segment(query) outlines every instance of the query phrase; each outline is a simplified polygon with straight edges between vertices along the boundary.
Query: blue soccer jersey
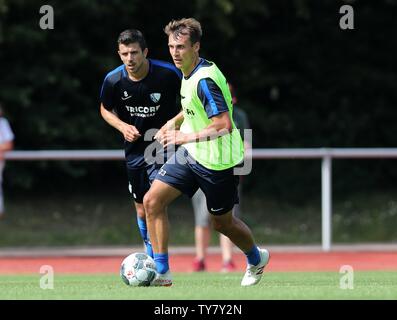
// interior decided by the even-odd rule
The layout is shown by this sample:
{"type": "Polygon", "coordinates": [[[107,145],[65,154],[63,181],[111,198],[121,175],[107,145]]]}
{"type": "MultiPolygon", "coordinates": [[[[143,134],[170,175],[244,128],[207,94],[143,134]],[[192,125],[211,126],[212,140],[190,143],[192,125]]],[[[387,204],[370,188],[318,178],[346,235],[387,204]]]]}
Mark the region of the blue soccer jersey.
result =
{"type": "Polygon", "coordinates": [[[120,66],[107,74],[103,83],[100,95],[100,100],[106,109],[115,111],[117,115],[122,121],[135,126],[142,136],[134,142],[125,141],[125,156],[128,168],[141,168],[147,165],[144,158],[144,154],[146,147],[152,143],[152,141],[145,141],[144,137],[146,132],[151,129],[159,129],[169,120],[180,112],[180,99],[179,94],[182,75],[180,71],[172,64],[158,60],[148,59],[150,64],[149,71],[146,77],[139,81],[134,81],[129,78],[124,65],[120,66]]]}

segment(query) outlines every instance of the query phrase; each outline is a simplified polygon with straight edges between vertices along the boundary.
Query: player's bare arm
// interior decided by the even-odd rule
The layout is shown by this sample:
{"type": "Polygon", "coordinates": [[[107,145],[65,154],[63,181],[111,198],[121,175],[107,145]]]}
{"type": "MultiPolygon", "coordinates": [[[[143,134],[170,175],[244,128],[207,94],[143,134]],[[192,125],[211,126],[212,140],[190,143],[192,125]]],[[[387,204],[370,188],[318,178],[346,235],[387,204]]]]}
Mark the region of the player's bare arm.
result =
{"type": "Polygon", "coordinates": [[[118,130],[123,134],[125,140],[129,142],[133,142],[138,139],[141,135],[135,126],[126,123],[119,119],[116,114],[115,115],[112,111],[108,111],[101,103],[100,109],[101,115],[106,122],[113,127],[118,130]]]}
{"type": "Polygon", "coordinates": [[[232,124],[230,118],[229,112],[224,112],[220,114],[211,118],[211,124],[202,130],[188,134],[184,133],[179,130],[168,130],[162,137],[160,141],[165,147],[172,144],[179,145],[191,142],[196,142],[201,141],[212,140],[227,134],[231,132],[232,128],[232,124]]]}

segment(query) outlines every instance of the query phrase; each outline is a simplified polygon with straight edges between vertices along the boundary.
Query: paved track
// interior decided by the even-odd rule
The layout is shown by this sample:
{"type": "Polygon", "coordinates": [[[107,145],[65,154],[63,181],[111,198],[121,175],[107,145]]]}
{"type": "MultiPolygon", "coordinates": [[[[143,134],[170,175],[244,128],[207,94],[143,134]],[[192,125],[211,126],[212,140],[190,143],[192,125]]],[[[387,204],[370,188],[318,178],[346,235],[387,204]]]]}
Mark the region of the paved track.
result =
{"type": "MultiPolygon", "coordinates": [[[[48,264],[54,268],[54,272],[65,273],[117,273],[122,259],[131,252],[143,251],[142,247],[81,247],[77,248],[10,248],[0,250],[0,274],[39,273],[40,267],[48,264]]],[[[269,246],[268,248],[271,253],[271,259],[266,271],[324,271],[339,272],[342,265],[349,265],[355,270],[390,270],[397,271],[397,245],[362,244],[355,246],[334,246],[332,252],[322,252],[320,246],[269,246]]],[[[170,247],[170,264],[173,272],[190,272],[194,255],[194,247],[170,247]]],[[[218,272],[221,267],[221,259],[219,248],[211,246],[207,260],[207,271],[218,272]]],[[[245,256],[236,250],[234,257],[238,272],[242,272],[245,267],[245,256]]]]}

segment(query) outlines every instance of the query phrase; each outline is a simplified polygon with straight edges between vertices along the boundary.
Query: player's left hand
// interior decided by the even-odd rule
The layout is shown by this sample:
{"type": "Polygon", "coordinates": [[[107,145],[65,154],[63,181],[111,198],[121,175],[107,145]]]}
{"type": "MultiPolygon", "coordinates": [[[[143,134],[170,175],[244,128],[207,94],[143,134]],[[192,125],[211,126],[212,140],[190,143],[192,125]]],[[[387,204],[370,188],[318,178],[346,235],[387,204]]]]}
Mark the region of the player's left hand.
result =
{"type": "Polygon", "coordinates": [[[168,130],[162,135],[161,136],[159,141],[164,147],[165,148],[170,145],[180,145],[186,143],[186,139],[187,135],[179,130],[168,130]]]}
{"type": "Polygon", "coordinates": [[[155,134],[154,139],[158,141],[161,141],[162,138],[167,131],[166,127],[164,125],[163,127],[159,129],[157,133],[155,134]]]}
{"type": "Polygon", "coordinates": [[[155,135],[154,138],[156,140],[161,141],[162,138],[167,131],[171,131],[175,130],[175,122],[169,120],[161,127],[155,135]]]}

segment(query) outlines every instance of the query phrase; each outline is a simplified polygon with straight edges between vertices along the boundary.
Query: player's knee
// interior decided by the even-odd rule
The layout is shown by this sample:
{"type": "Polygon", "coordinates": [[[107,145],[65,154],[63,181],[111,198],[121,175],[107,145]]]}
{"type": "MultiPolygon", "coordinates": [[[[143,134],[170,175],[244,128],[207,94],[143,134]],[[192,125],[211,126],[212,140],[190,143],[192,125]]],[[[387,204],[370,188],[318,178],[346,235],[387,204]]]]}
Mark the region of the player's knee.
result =
{"type": "Polygon", "coordinates": [[[144,196],[143,202],[145,211],[148,218],[149,218],[156,214],[156,213],[160,207],[160,205],[156,198],[149,192],[144,196]]]}
{"type": "Polygon", "coordinates": [[[227,232],[227,231],[229,228],[230,227],[228,223],[225,221],[213,219],[212,221],[212,225],[213,229],[217,231],[218,232],[223,233],[227,232]]]}
{"type": "Polygon", "coordinates": [[[145,219],[145,210],[143,204],[139,206],[136,206],[137,216],[142,219],[145,219]]]}
{"type": "Polygon", "coordinates": [[[148,214],[149,212],[149,207],[152,207],[152,201],[153,203],[152,196],[151,197],[150,192],[147,192],[144,197],[143,199],[143,203],[144,209],[148,214]]]}

